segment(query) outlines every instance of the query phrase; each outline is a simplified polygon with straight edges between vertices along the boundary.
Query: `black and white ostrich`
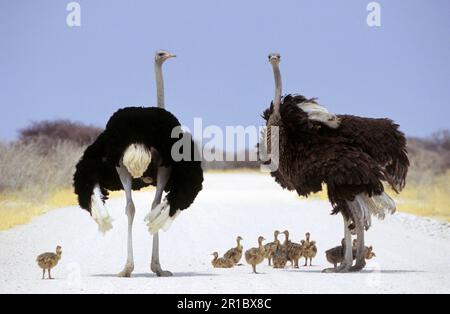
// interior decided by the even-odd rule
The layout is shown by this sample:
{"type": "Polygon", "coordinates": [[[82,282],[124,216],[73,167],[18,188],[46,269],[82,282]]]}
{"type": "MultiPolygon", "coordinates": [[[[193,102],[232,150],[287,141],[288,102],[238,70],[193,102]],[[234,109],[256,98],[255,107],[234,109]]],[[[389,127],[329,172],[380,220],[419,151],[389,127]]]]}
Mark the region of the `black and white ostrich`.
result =
{"type": "Polygon", "coordinates": [[[170,224],[180,211],[190,206],[202,188],[203,174],[200,161],[196,161],[194,157],[197,148],[191,138],[187,137],[189,152],[183,151],[187,145],[181,146],[180,153],[184,156],[188,155],[192,158],[174,159],[171,151],[174,144],[190,135],[180,132],[174,132],[179,135],[173,137],[172,131],[181,127],[176,117],[164,109],[164,92],[162,70],[162,65],[166,60],[176,56],[166,51],[160,50],[155,53],[155,70],[157,86],[157,107],[129,107],[118,110],[109,120],[104,131],[99,136],[94,143],[87,148],[77,166],[74,176],[74,186],[80,206],[90,212],[94,220],[98,223],[100,231],[105,232],[112,228],[111,219],[104,204],[108,196],[108,191],[124,190],[126,197],[126,213],[128,220],[127,260],[123,271],[119,273],[119,277],[129,277],[134,269],[132,234],[132,227],[135,214],[135,208],[132,198],[132,191],[150,185],[156,185],[156,191],[149,215],[145,219],[153,237],[153,244],[151,270],[159,276],[172,276],[171,272],[162,270],[159,259],[159,229],[167,230],[170,224]],[[168,194],[161,203],[164,190],[168,194]]]}
{"type": "Polygon", "coordinates": [[[343,215],[346,253],[344,262],[337,268],[326,269],[325,272],[338,272],[359,271],[365,267],[364,250],[364,232],[371,226],[371,214],[383,219],[386,213],[395,213],[395,203],[384,191],[383,181],[387,183],[398,193],[404,186],[409,164],[406,148],[406,140],[404,134],[398,130],[398,125],[388,119],[375,119],[346,115],[335,116],[313,99],[308,99],[300,95],[288,95],[282,98],[282,84],[279,66],[280,54],[269,54],[269,61],[272,65],[275,78],[275,97],[270,107],[263,114],[267,127],[267,133],[262,143],[271,157],[272,175],[283,188],[294,190],[302,197],[322,190],[323,183],[327,186],[328,196],[335,214],[339,212],[343,215]],[[353,266],[351,236],[352,232],[357,234],[357,257],[353,266]]]}

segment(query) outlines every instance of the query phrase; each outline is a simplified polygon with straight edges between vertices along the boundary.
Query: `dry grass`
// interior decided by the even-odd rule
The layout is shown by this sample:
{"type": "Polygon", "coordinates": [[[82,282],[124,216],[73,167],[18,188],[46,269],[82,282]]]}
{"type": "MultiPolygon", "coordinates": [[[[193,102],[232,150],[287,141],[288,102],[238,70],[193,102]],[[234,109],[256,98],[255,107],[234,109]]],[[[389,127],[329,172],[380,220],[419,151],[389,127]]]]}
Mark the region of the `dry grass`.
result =
{"type": "Polygon", "coordinates": [[[32,218],[45,212],[50,209],[76,204],[76,198],[71,189],[72,183],[72,178],[76,164],[85,148],[68,141],[58,141],[48,147],[48,140],[42,141],[37,139],[26,143],[21,142],[9,143],[0,143],[0,230],[4,230],[19,224],[26,223],[32,218]]]}
{"type": "MultiPolygon", "coordinates": [[[[397,194],[393,191],[388,189],[387,193],[395,199],[398,211],[414,214],[414,215],[431,217],[440,220],[444,220],[450,222],[450,169],[445,174],[439,175],[433,175],[430,173],[423,173],[420,182],[412,182],[406,185],[405,189],[399,194],[397,194]]],[[[326,187],[324,186],[324,190],[311,196],[313,199],[328,200],[327,196],[326,187]]]]}
{"type": "Polygon", "coordinates": [[[429,182],[428,184],[420,185],[412,184],[407,186],[396,198],[399,211],[411,213],[416,215],[432,217],[445,220],[450,222],[450,169],[444,174],[440,175],[424,180],[429,182]]]}
{"type": "Polygon", "coordinates": [[[76,204],[76,197],[70,188],[56,191],[49,194],[50,196],[46,198],[32,199],[25,192],[13,193],[4,193],[0,194],[0,213],[1,217],[0,222],[0,230],[5,230],[15,226],[29,222],[32,218],[45,213],[50,209],[68,206],[76,204]]]}
{"type": "MultiPolygon", "coordinates": [[[[4,230],[27,222],[34,217],[54,208],[58,208],[78,204],[72,190],[72,178],[76,164],[85,148],[86,142],[90,141],[101,130],[65,121],[54,123],[33,124],[30,128],[22,130],[21,136],[24,140],[12,143],[0,143],[0,230],[4,230]],[[80,144],[79,138],[84,138],[84,145],[80,144]]],[[[399,195],[391,194],[397,200],[398,210],[422,216],[428,216],[450,221],[450,170],[445,170],[450,168],[450,135],[445,132],[433,139],[410,139],[408,145],[411,161],[411,166],[406,189],[399,195]]],[[[228,165],[222,163],[205,165],[209,173],[258,173],[264,175],[269,175],[261,171],[252,163],[243,163],[228,165]]],[[[313,196],[313,198],[327,200],[326,190],[313,196]]],[[[113,193],[111,197],[122,196],[122,193],[113,193]]]]}
{"type": "MultiPolygon", "coordinates": [[[[14,193],[4,193],[0,194],[0,231],[9,229],[15,226],[27,223],[32,219],[53,209],[77,205],[77,199],[72,189],[67,188],[65,189],[55,190],[49,193],[49,196],[45,198],[33,199],[29,198],[26,192],[14,193]]],[[[109,199],[122,197],[123,193],[119,191],[110,192],[109,199]]],[[[154,189],[152,186],[147,188],[140,190],[142,191],[150,191],[154,189]]]]}

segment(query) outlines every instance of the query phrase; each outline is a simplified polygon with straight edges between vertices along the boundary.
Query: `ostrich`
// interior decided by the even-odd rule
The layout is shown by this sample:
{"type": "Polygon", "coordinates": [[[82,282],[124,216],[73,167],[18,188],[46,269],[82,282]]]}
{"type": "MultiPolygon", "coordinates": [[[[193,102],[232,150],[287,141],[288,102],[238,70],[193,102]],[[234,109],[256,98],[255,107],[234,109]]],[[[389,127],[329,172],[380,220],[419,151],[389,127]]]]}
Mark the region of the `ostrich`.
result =
{"type": "Polygon", "coordinates": [[[263,117],[266,121],[266,129],[265,140],[261,141],[262,149],[271,155],[266,163],[276,166],[270,169],[275,181],[284,188],[295,191],[302,197],[322,190],[323,183],[327,186],[328,197],[333,209],[332,214],[342,213],[344,221],[345,257],[340,267],[327,269],[323,272],[337,272],[360,271],[365,267],[364,250],[364,234],[371,226],[371,214],[383,219],[387,213],[395,212],[395,203],[384,191],[383,181],[387,183],[398,193],[404,187],[409,164],[406,148],[406,140],[404,134],[398,130],[399,126],[389,119],[375,119],[346,115],[335,116],[313,99],[308,99],[300,95],[288,95],[282,97],[282,83],[279,65],[281,58],[279,54],[269,54],[269,61],[272,65],[275,79],[275,97],[269,108],[265,110],[263,117]],[[351,236],[356,233],[357,239],[356,265],[353,265],[351,236]]]}
{"type": "Polygon", "coordinates": [[[162,64],[167,60],[176,56],[166,51],[160,50],[155,53],[155,71],[157,86],[157,107],[129,107],[118,110],[109,120],[104,131],[98,137],[93,144],[88,147],[76,167],[74,178],[74,186],[80,207],[88,211],[97,223],[101,232],[105,232],[112,228],[111,219],[103,202],[108,198],[108,191],[124,190],[126,198],[126,214],[128,218],[127,260],[124,269],[117,276],[122,277],[130,277],[134,268],[132,230],[135,208],[132,198],[132,191],[151,185],[156,185],[156,191],[151,210],[146,219],[149,230],[153,237],[151,271],[160,276],[172,276],[171,272],[162,270],[159,259],[159,238],[158,233],[159,229],[167,230],[173,220],[182,210],[190,206],[202,188],[203,174],[200,161],[196,161],[194,157],[197,148],[189,135],[180,131],[178,137],[172,137],[172,130],[180,130],[180,124],[176,117],[164,109],[164,92],[162,70],[162,64]],[[179,141],[186,143],[186,138],[188,143],[180,148],[180,152],[189,157],[175,161],[171,153],[172,147],[179,141]],[[162,196],[164,191],[168,193],[162,202],[162,196]]]}

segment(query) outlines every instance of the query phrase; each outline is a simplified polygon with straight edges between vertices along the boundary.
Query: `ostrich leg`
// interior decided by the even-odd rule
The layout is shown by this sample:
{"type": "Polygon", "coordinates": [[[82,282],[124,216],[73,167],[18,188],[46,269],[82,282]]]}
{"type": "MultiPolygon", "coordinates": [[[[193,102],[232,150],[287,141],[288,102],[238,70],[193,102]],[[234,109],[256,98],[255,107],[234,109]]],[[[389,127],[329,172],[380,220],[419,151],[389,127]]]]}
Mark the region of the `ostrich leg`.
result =
{"type": "Polygon", "coordinates": [[[352,248],[352,244],[351,233],[349,227],[350,223],[348,219],[343,215],[344,223],[344,229],[345,253],[343,262],[341,263],[339,267],[333,268],[328,268],[323,270],[323,272],[328,273],[341,273],[348,272],[353,263],[352,248]]]}
{"type": "MultiPolygon", "coordinates": [[[[161,203],[162,196],[165,187],[170,177],[171,172],[170,168],[163,167],[159,167],[157,177],[157,188],[154,200],[152,204],[152,210],[154,210],[156,206],[161,203]]],[[[162,270],[159,259],[159,234],[155,233],[153,236],[152,261],[151,259],[151,271],[155,273],[159,277],[165,277],[172,276],[172,272],[162,270]]]]}
{"type": "Polygon", "coordinates": [[[358,209],[357,213],[352,214],[355,218],[355,227],[357,235],[356,261],[355,265],[349,270],[356,272],[363,269],[366,265],[365,258],[365,250],[364,231],[365,233],[364,225],[363,210],[358,202],[353,202],[355,203],[353,208],[358,209]]]}
{"type": "Polygon", "coordinates": [[[130,277],[134,269],[133,247],[132,234],[132,229],[135,213],[135,208],[134,204],[132,200],[132,178],[127,169],[122,165],[116,169],[118,173],[124,189],[126,197],[126,214],[128,218],[128,229],[127,252],[127,260],[123,270],[118,274],[118,277],[130,277]]]}

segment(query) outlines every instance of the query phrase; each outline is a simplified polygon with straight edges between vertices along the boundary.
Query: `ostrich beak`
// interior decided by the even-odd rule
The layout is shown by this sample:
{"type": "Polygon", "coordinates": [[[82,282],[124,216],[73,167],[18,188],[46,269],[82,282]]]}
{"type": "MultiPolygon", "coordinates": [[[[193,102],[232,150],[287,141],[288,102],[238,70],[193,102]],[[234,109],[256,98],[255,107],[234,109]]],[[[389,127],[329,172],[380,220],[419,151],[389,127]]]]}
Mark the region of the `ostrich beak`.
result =
{"type": "Polygon", "coordinates": [[[167,58],[173,58],[177,56],[174,54],[169,54],[167,58]]]}

